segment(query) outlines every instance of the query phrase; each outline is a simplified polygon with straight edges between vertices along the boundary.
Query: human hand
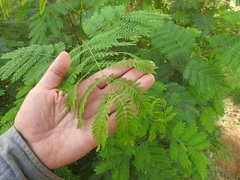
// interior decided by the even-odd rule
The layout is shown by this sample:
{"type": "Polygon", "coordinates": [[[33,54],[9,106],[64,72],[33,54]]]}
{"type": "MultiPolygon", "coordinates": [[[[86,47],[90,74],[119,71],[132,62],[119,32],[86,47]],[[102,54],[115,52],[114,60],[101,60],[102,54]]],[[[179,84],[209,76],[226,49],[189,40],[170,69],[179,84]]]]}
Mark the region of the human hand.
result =
{"type": "MultiPolygon", "coordinates": [[[[50,169],[54,169],[73,162],[79,159],[85,155],[97,145],[92,135],[92,128],[91,126],[93,122],[102,97],[109,91],[109,86],[103,81],[99,83],[97,88],[92,91],[87,100],[85,107],[84,115],[85,119],[81,129],[77,128],[78,119],[77,118],[77,108],[73,112],[69,112],[65,104],[66,95],[62,96],[57,90],[67,73],[70,66],[70,58],[67,52],[62,52],[56,59],[49,68],[38,84],[30,91],[23,103],[16,117],[14,125],[23,137],[33,151],[43,164],[50,169]]],[[[111,67],[98,72],[87,79],[79,83],[78,88],[77,102],[80,101],[88,87],[93,83],[94,83],[96,78],[102,77],[103,74],[108,75],[113,73],[118,77],[123,77],[140,83],[144,90],[147,90],[154,82],[154,76],[150,74],[146,74],[134,68],[126,67],[115,68],[111,67]]],[[[108,122],[109,134],[110,135],[116,131],[115,124],[116,126],[114,109],[113,108],[108,122]]]]}

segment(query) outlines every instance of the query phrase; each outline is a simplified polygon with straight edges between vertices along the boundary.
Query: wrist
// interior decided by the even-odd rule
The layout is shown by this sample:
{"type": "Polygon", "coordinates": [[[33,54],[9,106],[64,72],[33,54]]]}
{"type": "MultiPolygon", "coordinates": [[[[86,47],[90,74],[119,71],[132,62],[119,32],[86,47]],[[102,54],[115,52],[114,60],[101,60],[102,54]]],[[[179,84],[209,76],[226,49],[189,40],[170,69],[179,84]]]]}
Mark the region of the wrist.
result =
{"type": "Polygon", "coordinates": [[[57,168],[55,164],[52,164],[52,163],[57,161],[51,161],[51,157],[50,154],[52,154],[43,149],[51,149],[49,146],[50,144],[46,145],[48,146],[48,148],[46,148],[46,146],[41,145],[41,143],[35,140],[31,140],[33,139],[28,135],[27,135],[20,130],[20,129],[15,126],[15,128],[18,133],[22,138],[26,144],[30,149],[32,152],[36,157],[44,166],[50,170],[56,169],[57,168]]]}

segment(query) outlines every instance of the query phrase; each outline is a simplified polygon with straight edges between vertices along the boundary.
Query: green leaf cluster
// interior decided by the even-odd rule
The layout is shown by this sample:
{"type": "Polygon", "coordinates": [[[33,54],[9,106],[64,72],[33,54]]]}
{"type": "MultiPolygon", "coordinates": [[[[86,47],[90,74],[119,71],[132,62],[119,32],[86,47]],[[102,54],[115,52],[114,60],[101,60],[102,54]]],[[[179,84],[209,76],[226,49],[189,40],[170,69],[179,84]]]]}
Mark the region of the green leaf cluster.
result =
{"type": "Polygon", "coordinates": [[[52,45],[32,45],[27,47],[23,47],[16,50],[12,52],[6,53],[0,57],[0,60],[7,62],[0,68],[0,78],[2,82],[7,80],[11,83],[16,83],[21,82],[21,85],[18,85],[18,89],[15,96],[14,107],[10,110],[2,117],[0,122],[1,132],[2,133],[8,129],[12,125],[16,115],[24,99],[29,91],[33,88],[43,75],[47,69],[53,61],[54,57],[56,57],[59,53],[65,49],[65,47],[63,43],[52,45]]]}

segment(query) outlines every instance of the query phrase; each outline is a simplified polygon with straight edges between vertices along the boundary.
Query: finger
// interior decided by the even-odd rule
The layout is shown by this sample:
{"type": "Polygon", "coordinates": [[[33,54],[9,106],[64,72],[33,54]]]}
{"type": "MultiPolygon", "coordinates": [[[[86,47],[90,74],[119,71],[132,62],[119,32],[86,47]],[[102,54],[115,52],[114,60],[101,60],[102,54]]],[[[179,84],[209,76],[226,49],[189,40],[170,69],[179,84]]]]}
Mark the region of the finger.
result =
{"type": "MultiPolygon", "coordinates": [[[[112,67],[107,68],[94,74],[88,78],[79,83],[78,88],[78,95],[77,102],[79,102],[82,98],[89,86],[95,82],[97,78],[100,78],[104,76],[108,76],[112,74],[115,74],[116,77],[120,77],[121,76],[127,72],[131,69],[133,69],[130,67],[124,66],[120,68],[112,67]]],[[[100,89],[102,89],[106,87],[106,80],[105,82],[104,80],[100,82],[97,87],[100,89]]],[[[102,94],[100,91],[96,90],[95,90],[91,97],[94,99],[99,96],[99,93],[102,94]]]]}
{"type": "MultiPolygon", "coordinates": [[[[100,106],[101,101],[103,97],[103,96],[96,98],[94,101],[88,102],[85,104],[85,109],[83,115],[84,118],[87,119],[93,117],[91,116],[95,116],[100,106]]],[[[111,104],[110,107],[108,107],[110,110],[110,114],[115,111],[115,107],[113,103],[113,99],[111,104]]]]}
{"type": "MultiPolygon", "coordinates": [[[[91,149],[95,147],[96,147],[96,141],[94,137],[93,136],[92,130],[92,126],[94,122],[95,118],[95,116],[92,117],[83,122],[83,126],[82,126],[81,130],[77,129],[74,129],[74,130],[81,135],[77,136],[79,138],[84,136],[85,138],[81,140],[83,141],[86,141],[89,146],[90,144],[91,149]],[[83,133],[85,134],[80,134],[83,133]]],[[[109,136],[116,132],[116,123],[115,119],[116,113],[114,113],[110,115],[108,121],[108,136],[109,136]]],[[[85,143],[85,147],[87,148],[85,143]]],[[[81,147],[83,147],[82,145],[81,147]]]]}
{"type": "Polygon", "coordinates": [[[115,133],[116,131],[116,124],[117,126],[116,117],[116,112],[113,112],[110,116],[108,122],[108,134],[109,136],[115,133]]]}
{"type": "MultiPolygon", "coordinates": [[[[102,90],[96,89],[90,94],[87,102],[85,106],[85,110],[83,115],[86,119],[92,117],[90,116],[94,116],[97,112],[100,105],[100,103],[104,95],[110,91],[110,86],[108,86],[102,90]],[[97,95],[94,99],[90,97],[92,97],[97,94],[97,95]]],[[[137,76],[139,79],[137,79],[137,83],[139,83],[139,87],[140,86],[145,90],[149,89],[153,84],[155,80],[154,76],[151,74],[144,74],[142,77],[140,72],[138,75],[138,77],[135,72],[135,76],[134,80],[137,76]]],[[[113,103],[111,103],[110,109],[111,113],[115,111],[115,107],[113,103]]],[[[134,76],[133,74],[128,72],[128,75],[126,76],[134,76]]],[[[132,71],[134,72],[136,71],[132,71]]]]}
{"type": "MultiPolygon", "coordinates": [[[[117,114],[115,111],[113,112],[109,115],[108,124],[108,136],[109,136],[115,133],[117,129],[116,114],[117,114]]],[[[91,121],[86,123],[93,125],[91,124],[94,122],[95,116],[90,117],[88,120],[89,120],[91,121]]],[[[136,111],[136,115],[138,113],[138,109],[135,107],[136,108],[132,107],[130,108],[132,108],[136,111]]],[[[94,142],[94,137],[93,140],[94,142]]]]}
{"type": "MultiPolygon", "coordinates": [[[[91,128],[96,116],[93,116],[89,118],[85,121],[83,121],[83,125],[81,129],[82,131],[86,131],[86,133],[90,133],[88,135],[88,137],[92,137],[92,140],[95,141],[95,140],[92,136],[92,128],[91,128]]],[[[109,137],[112,134],[116,132],[116,112],[113,112],[113,113],[109,115],[108,123],[108,127],[109,137]]],[[[79,132],[79,129],[78,130],[79,132]]]]}
{"type": "MultiPolygon", "coordinates": [[[[143,88],[143,90],[146,90],[150,88],[154,82],[155,80],[154,76],[151,74],[147,74],[135,68],[133,68],[121,76],[121,78],[124,78],[130,80],[134,82],[139,83],[139,86],[143,88]]],[[[100,99],[104,96],[103,95],[107,93],[111,90],[112,92],[116,88],[109,84],[109,85],[104,88],[100,90],[98,89],[94,89],[92,93],[92,96],[89,96],[87,103],[95,102],[97,98],[98,99],[100,99]]]]}
{"type": "MultiPolygon", "coordinates": [[[[102,71],[98,72],[100,73],[106,77],[111,76],[109,75],[113,74],[117,77],[116,78],[121,76],[130,70],[134,68],[131,67],[123,66],[121,67],[110,67],[106,69],[101,72],[102,71]]],[[[103,79],[98,85],[98,88],[101,89],[105,88],[107,86],[107,82],[103,79]]],[[[91,77],[94,79],[98,78],[99,74],[98,74],[96,74],[91,77]]]]}
{"type": "MultiPolygon", "coordinates": [[[[94,89],[89,97],[87,102],[90,103],[93,101],[94,101],[95,103],[96,99],[102,98],[104,94],[108,93],[111,88],[112,88],[113,91],[113,87],[108,85],[108,87],[106,82],[104,79],[98,84],[98,88],[94,89]]],[[[134,81],[136,81],[144,75],[145,73],[135,68],[129,69],[129,68],[125,70],[127,71],[121,71],[121,73],[115,74],[118,77],[120,77],[128,79],[134,81]]],[[[113,74],[114,71],[108,73],[106,73],[106,76],[112,74],[113,74]]],[[[96,80],[96,77],[95,78],[96,80]]]]}
{"type": "Polygon", "coordinates": [[[70,67],[70,57],[68,53],[66,52],[61,52],[55,60],[48,69],[46,73],[45,74],[37,85],[37,87],[39,87],[50,90],[51,89],[56,89],[60,85],[64,78],[67,74],[70,67]]]}
{"type": "Polygon", "coordinates": [[[144,91],[148,90],[154,83],[155,81],[155,77],[151,74],[145,74],[145,75],[138,79],[137,82],[141,83],[138,85],[142,87],[144,91]]]}
{"type": "MultiPolygon", "coordinates": [[[[115,88],[114,88],[110,85],[107,86],[106,81],[103,80],[101,85],[97,85],[103,88],[102,89],[96,88],[95,88],[88,97],[87,102],[85,105],[85,109],[84,112],[83,117],[87,119],[96,114],[99,107],[101,101],[105,93],[106,95],[110,90],[110,88],[112,92],[115,88]],[[105,85],[105,88],[102,87],[104,87],[105,85]]],[[[144,75],[145,73],[142,72],[135,68],[133,68],[121,75],[121,77],[133,80],[134,81],[135,81],[144,75]]],[[[114,110],[114,106],[113,104],[110,108],[111,112],[115,111],[114,110]]],[[[108,73],[109,75],[113,73],[108,73]]]]}
{"type": "MultiPolygon", "coordinates": [[[[109,136],[116,132],[117,130],[117,122],[116,118],[117,112],[115,112],[115,111],[111,113],[108,120],[108,130],[109,130],[108,134],[109,136]]],[[[139,112],[138,108],[135,106],[129,106],[133,111],[134,109],[134,115],[136,116],[139,112]]],[[[130,104],[134,104],[131,100],[129,103],[130,104]]]]}
{"type": "MultiPolygon", "coordinates": [[[[145,73],[135,68],[134,68],[130,70],[125,73],[120,77],[126,79],[133,81],[133,82],[138,81],[138,79],[145,75],[145,73]]],[[[106,92],[110,91],[107,89],[112,88],[112,87],[110,84],[109,86],[105,86],[105,88],[104,88],[106,92]]]]}

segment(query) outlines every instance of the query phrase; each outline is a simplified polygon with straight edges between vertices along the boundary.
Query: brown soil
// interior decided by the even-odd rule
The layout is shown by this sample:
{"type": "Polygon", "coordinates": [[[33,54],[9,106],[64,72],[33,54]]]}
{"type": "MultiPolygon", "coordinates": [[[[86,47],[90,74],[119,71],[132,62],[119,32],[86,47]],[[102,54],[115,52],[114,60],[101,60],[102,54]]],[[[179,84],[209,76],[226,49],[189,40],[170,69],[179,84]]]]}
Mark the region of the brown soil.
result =
{"type": "Polygon", "coordinates": [[[225,102],[225,116],[221,117],[218,123],[218,125],[221,129],[223,133],[222,138],[222,140],[228,144],[231,149],[229,153],[231,157],[230,161],[226,162],[222,161],[219,160],[215,161],[216,168],[219,175],[219,179],[226,180],[240,180],[240,105],[236,105],[230,100],[232,99],[226,99],[225,102]]]}

